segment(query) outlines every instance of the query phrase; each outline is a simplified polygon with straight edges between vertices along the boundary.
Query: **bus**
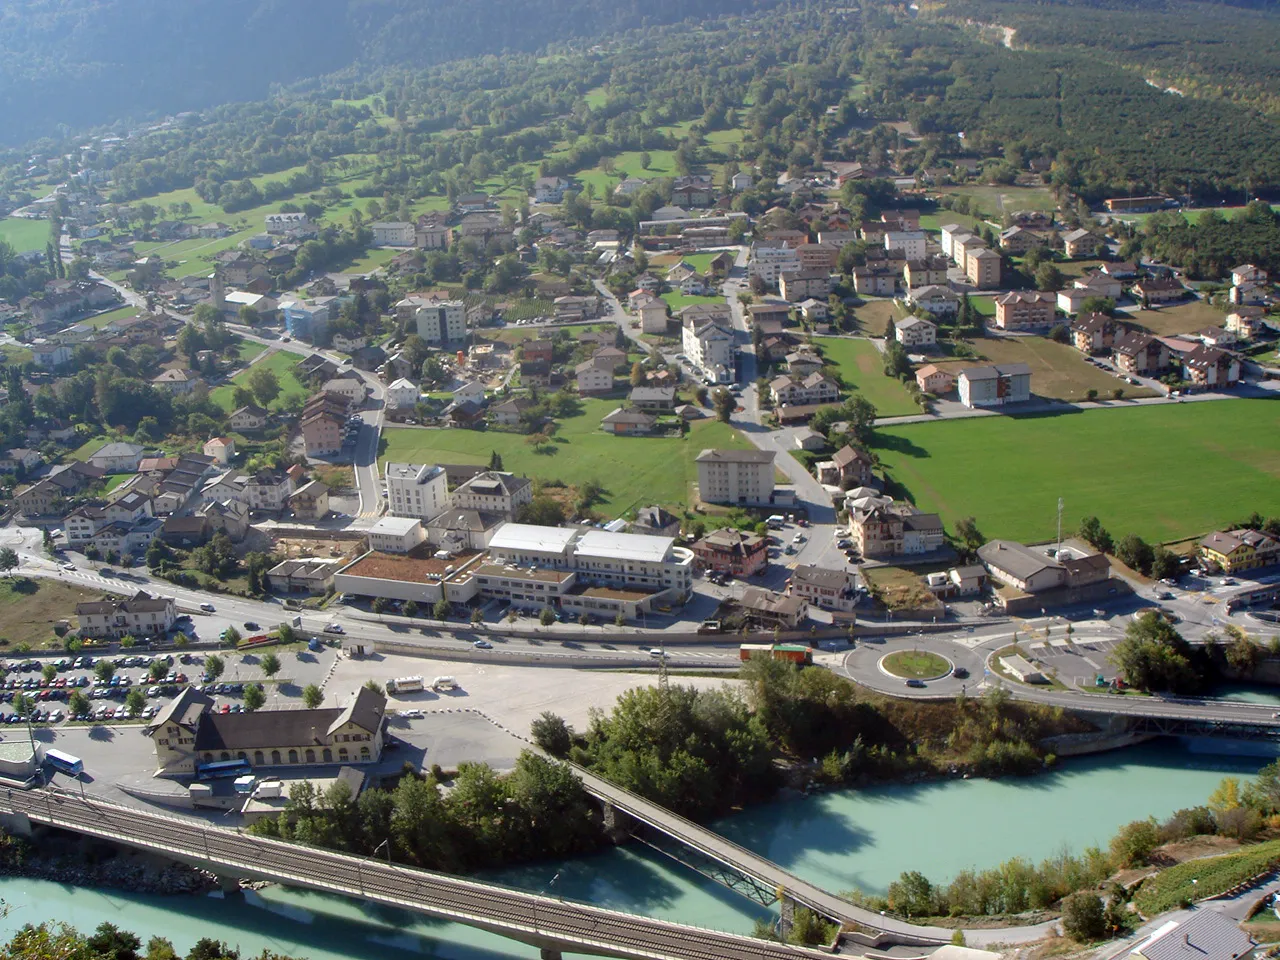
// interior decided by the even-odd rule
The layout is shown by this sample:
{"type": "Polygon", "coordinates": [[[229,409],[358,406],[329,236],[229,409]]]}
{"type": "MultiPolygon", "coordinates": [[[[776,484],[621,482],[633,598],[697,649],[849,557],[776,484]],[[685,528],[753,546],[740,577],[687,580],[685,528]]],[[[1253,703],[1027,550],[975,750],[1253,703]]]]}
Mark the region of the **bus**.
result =
{"type": "Polygon", "coordinates": [[[83,761],[79,758],[56,749],[48,748],[45,752],[45,762],[54,769],[72,776],[79,776],[83,771],[83,761]]]}
{"type": "Polygon", "coordinates": [[[197,771],[197,779],[202,780],[223,779],[236,778],[251,774],[252,770],[250,763],[244,759],[230,760],[206,763],[198,766],[197,771]]]}

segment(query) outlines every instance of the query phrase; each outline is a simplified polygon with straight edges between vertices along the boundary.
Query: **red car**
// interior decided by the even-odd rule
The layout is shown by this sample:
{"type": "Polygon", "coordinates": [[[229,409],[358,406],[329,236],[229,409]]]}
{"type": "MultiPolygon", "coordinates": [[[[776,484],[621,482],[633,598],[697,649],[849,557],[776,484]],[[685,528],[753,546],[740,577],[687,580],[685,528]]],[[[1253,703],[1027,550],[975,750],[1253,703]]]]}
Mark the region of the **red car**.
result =
{"type": "Polygon", "coordinates": [[[231,706],[228,702],[221,705],[219,712],[222,714],[229,714],[231,710],[231,706]]]}

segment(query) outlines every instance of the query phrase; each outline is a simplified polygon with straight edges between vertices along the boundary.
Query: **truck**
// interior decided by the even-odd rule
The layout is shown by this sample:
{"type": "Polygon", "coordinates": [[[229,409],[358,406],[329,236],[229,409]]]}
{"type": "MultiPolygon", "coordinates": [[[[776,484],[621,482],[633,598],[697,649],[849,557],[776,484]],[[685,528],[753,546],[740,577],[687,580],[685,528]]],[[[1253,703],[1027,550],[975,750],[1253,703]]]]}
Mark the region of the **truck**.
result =
{"type": "Polygon", "coordinates": [[[423,691],[425,687],[424,677],[420,676],[410,676],[406,677],[396,678],[388,681],[386,686],[388,694],[398,694],[423,691]]]}
{"type": "Polygon", "coordinates": [[[442,675],[435,677],[432,683],[432,687],[436,692],[450,691],[458,689],[458,685],[455,677],[442,675]]]}
{"type": "Polygon", "coordinates": [[[801,665],[810,665],[812,661],[812,649],[806,645],[800,644],[748,644],[740,645],[740,660],[746,661],[757,655],[768,656],[778,660],[785,660],[801,665]]]}

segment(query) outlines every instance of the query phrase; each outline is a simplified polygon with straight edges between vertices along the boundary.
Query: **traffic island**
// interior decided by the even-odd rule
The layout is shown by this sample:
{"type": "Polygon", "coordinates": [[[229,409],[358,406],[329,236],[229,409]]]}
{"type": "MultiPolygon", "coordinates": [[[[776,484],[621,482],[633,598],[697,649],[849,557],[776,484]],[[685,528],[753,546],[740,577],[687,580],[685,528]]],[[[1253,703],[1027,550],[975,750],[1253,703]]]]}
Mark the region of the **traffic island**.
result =
{"type": "Polygon", "coordinates": [[[887,654],[881,658],[878,665],[880,670],[887,675],[905,680],[935,681],[946,677],[952,673],[953,665],[947,658],[933,652],[920,650],[901,650],[887,654]]]}

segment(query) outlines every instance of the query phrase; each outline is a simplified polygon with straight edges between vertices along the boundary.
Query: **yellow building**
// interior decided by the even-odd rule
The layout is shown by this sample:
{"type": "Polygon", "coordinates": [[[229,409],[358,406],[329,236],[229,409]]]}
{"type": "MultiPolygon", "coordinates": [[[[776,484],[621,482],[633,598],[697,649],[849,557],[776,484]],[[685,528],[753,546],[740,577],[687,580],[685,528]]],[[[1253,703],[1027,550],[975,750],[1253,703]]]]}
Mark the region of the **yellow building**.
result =
{"type": "Polygon", "coordinates": [[[1280,541],[1260,531],[1249,529],[1239,529],[1233,531],[1211,533],[1200,541],[1200,551],[1203,562],[1228,574],[1266,566],[1280,562],[1280,541]]]}

